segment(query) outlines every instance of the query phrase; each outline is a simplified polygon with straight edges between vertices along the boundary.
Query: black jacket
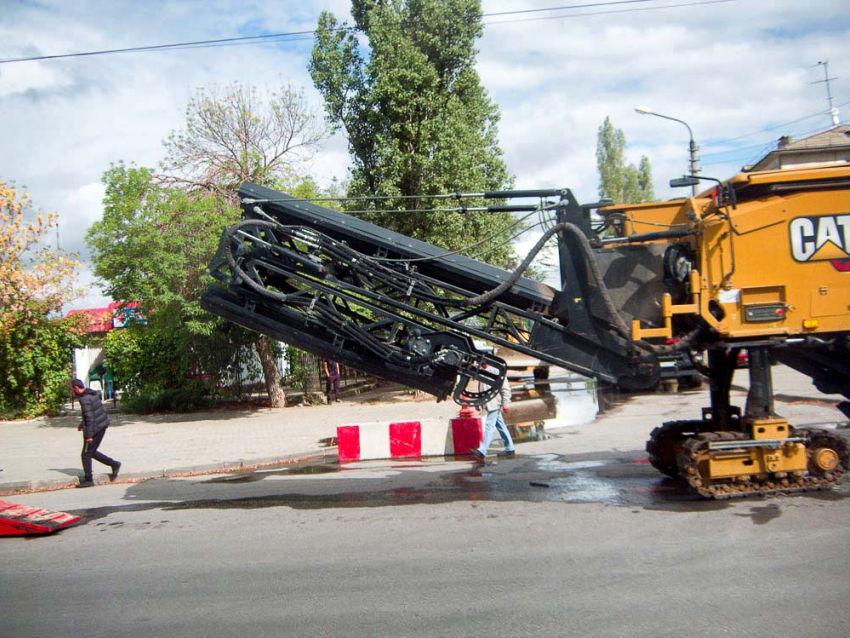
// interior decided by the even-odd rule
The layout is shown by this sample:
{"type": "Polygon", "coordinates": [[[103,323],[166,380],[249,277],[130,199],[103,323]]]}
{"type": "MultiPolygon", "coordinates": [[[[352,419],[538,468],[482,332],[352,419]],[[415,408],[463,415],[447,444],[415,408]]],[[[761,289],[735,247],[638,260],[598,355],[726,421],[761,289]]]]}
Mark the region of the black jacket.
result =
{"type": "Polygon", "coordinates": [[[100,394],[92,389],[86,389],[78,398],[81,407],[83,420],[83,431],[85,439],[92,438],[109,426],[109,419],[103,407],[100,394]]]}

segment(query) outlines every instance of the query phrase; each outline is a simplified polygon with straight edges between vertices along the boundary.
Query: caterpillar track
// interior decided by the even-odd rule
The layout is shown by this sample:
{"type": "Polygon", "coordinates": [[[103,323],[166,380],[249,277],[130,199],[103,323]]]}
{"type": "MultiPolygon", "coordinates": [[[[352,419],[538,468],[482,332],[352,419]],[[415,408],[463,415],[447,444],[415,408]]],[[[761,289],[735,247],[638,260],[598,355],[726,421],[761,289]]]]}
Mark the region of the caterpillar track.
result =
{"type": "Polygon", "coordinates": [[[688,438],[706,427],[705,422],[698,420],[682,420],[667,422],[653,430],[646,445],[646,450],[648,454],[650,463],[659,471],[671,478],[679,478],[679,472],[677,458],[682,445],[688,438]]]}
{"type": "MultiPolygon", "coordinates": [[[[732,453],[743,453],[746,449],[743,444],[753,442],[744,432],[703,432],[687,438],[681,442],[680,451],[677,456],[678,478],[684,480],[691,489],[703,497],[715,499],[727,499],[757,495],[782,494],[831,489],[850,468],[850,447],[844,437],[819,429],[792,429],[790,439],[804,439],[808,461],[806,470],[802,471],[741,475],[719,479],[712,478],[708,472],[709,459],[713,454],[732,453]],[[709,445],[715,442],[741,442],[742,448],[729,447],[722,452],[713,452],[709,445]]],[[[677,428],[670,428],[664,435],[668,440],[677,428]]]]}

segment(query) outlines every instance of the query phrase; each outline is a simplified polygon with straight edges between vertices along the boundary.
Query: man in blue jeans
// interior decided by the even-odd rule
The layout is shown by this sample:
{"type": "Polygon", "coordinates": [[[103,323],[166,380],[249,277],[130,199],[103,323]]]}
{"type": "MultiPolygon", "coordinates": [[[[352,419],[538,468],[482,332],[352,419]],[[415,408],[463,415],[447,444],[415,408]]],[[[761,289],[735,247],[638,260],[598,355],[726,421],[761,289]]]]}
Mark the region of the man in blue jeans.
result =
{"type": "Polygon", "coordinates": [[[484,461],[488,449],[497,430],[503,440],[505,451],[498,456],[513,458],[515,454],[514,444],[503,417],[502,412],[507,410],[511,402],[511,393],[510,386],[504,379],[502,385],[492,399],[484,406],[486,410],[483,438],[480,447],[470,451],[480,462],[484,461]]]}

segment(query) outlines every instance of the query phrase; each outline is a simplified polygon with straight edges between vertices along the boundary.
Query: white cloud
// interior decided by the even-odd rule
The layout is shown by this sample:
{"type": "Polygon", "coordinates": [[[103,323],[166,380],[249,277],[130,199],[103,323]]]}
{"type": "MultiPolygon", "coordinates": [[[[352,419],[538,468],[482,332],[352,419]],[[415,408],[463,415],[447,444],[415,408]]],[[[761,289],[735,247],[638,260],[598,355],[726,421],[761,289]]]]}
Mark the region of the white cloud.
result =
{"type": "Polygon", "coordinates": [[[102,308],[107,306],[113,300],[103,294],[95,281],[90,265],[85,264],[80,272],[76,282],[78,287],[85,292],[85,296],[81,298],[73,300],[63,306],[62,311],[66,314],[69,310],[92,308],[102,308]]]}
{"type": "Polygon", "coordinates": [[[71,83],[70,78],[63,75],[56,70],[45,65],[33,65],[28,69],[22,64],[20,65],[10,65],[0,68],[0,98],[4,98],[19,94],[43,91],[54,88],[68,87],[71,83]]]}
{"type": "Polygon", "coordinates": [[[85,234],[90,226],[102,217],[102,201],[104,193],[104,186],[99,182],[86,184],[68,192],[58,205],[60,213],[59,224],[59,243],[61,248],[66,251],[76,253],[85,259],[87,254],[84,243],[85,234]]]}

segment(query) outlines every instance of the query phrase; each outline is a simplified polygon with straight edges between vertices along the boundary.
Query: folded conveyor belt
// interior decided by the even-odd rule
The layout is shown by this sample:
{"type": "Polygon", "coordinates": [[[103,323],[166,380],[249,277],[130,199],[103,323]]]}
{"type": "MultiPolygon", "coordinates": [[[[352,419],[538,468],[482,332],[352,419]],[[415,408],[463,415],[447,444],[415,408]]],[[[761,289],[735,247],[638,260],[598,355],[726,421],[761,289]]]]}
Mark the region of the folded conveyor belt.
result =
{"type": "MultiPolygon", "coordinates": [[[[435,257],[426,261],[416,261],[415,265],[419,273],[476,294],[480,294],[497,287],[509,277],[509,272],[471,258],[456,254],[442,256],[446,251],[435,246],[380,227],[347,214],[325,208],[246,181],[239,190],[245,212],[245,218],[263,218],[253,210],[255,206],[282,224],[308,226],[335,239],[344,241],[351,247],[368,256],[419,259],[425,257],[435,257]]],[[[541,311],[551,305],[556,292],[551,286],[522,277],[498,300],[519,308],[541,311]]]]}

